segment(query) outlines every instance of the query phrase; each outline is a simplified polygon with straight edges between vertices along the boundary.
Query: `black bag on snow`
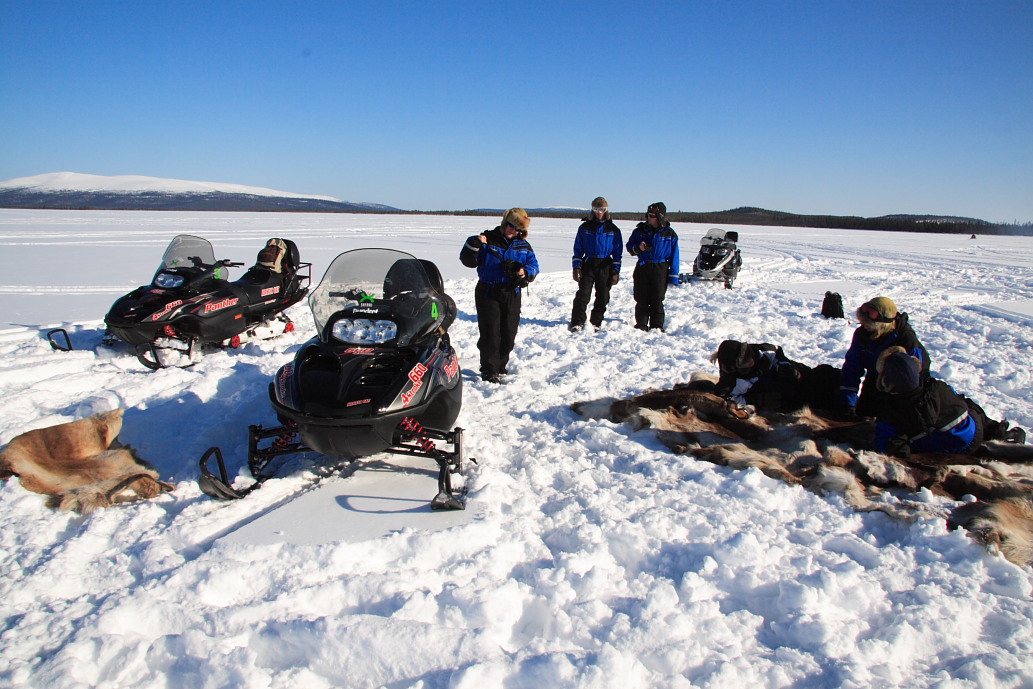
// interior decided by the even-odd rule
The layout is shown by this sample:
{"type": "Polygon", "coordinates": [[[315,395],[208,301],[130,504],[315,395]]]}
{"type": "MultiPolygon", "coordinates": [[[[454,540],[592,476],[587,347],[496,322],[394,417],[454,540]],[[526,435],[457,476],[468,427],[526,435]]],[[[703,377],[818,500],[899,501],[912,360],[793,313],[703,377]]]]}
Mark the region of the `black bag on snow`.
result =
{"type": "Polygon", "coordinates": [[[824,298],[821,309],[821,315],[826,318],[845,318],[842,298],[839,293],[827,291],[824,298]]]}

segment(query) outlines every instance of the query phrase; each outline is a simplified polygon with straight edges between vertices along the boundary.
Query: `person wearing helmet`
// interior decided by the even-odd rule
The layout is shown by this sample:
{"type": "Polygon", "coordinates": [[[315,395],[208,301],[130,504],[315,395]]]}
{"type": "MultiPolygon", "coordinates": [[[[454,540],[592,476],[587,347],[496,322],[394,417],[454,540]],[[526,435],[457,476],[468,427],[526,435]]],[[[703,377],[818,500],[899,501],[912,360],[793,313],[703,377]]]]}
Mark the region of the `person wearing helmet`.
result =
{"type": "Polygon", "coordinates": [[[958,393],[947,383],[921,374],[921,362],[901,346],[891,346],[879,355],[876,366],[877,386],[882,394],[876,414],[875,448],[880,452],[903,458],[909,457],[912,452],[972,454],[986,441],[1000,441],[1023,445],[1027,436],[1023,428],[1009,426],[1008,421],[991,420],[976,402],[958,393]]]}
{"type": "Polygon", "coordinates": [[[574,300],[569,328],[572,332],[581,331],[585,327],[587,307],[594,288],[595,300],[589,321],[596,328],[600,328],[610,296],[610,287],[618,283],[623,247],[622,232],[611,220],[607,200],[603,197],[598,197],[592,201],[592,212],[579,227],[574,241],[572,262],[573,268],[573,279],[579,285],[574,300]]]}
{"type": "Polygon", "coordinates": [[[501,224],[492,230],[468,238],[460,254],[460,261],[467,267],[476,268],[479,280],[475,288],[475,301],[479,331],[480,371],[482,380],[493,383],[503,383],[502,376],[508,374],[508,362],[513,349],[520,320],[521,302],[521,289],[533,281],[539,272],[539,265],[533,249],[526,239],[531,220],[523,208],[512,208],[506,211],[501,224]]]}
{"type": "Polygon", "coordinates": [[[920,362],[920,370],[923,382],[929,375],[929,355],[909,324],[908,313],[898,311],[897,305],[888,297],[880,296],[863,303],[855,312],[860,325],[855,331],[844,361],[839,398],[840,410],[848,416],[874,416],[885,393],[876,388],[876,367],[879,356],[890,347],[896,346],[901,347],[920,362]]]}
{"type": "Polygon", "coordinates": [[[648,206],[644,223],[640,222],[632,233],[626,246],[629,254],[638,258],[633,275],[633,295],[636,302],[635,313],[635,328],[642,330],[658,329],[664,332],[665,324],[664,300],[668,285],[678,285],[680,260],[677,235],[668,222],[665,203],[657,202],[648,206]]]}

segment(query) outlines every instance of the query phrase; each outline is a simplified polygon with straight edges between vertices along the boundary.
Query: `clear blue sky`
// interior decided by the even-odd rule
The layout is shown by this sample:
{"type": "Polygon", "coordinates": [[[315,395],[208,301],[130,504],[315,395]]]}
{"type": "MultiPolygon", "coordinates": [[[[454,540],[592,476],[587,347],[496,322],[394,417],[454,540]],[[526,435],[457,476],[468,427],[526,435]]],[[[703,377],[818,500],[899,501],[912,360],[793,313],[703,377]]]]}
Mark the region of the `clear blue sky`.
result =
{"type": "Polygon", "coordinates": [[[1033,0],[701,2],[257,2],[0,0],[0,180],[58,171],[111,175],[126,174],[245,184],[423,210],[587,204],[602,193],[616,210],[638,210],[659,199],[672,210],[719,210],[749,205],[793,212],[873,216],[899,212],[964,215],[995,221],[1033,221],[1033,0]]]}

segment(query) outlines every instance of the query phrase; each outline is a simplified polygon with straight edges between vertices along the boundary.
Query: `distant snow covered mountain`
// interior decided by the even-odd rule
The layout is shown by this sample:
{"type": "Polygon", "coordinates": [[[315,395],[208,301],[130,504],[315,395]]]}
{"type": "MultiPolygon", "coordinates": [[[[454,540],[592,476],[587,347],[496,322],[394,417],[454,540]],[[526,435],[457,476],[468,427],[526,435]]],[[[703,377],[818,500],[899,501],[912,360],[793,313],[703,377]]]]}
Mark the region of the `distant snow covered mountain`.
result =
{"type": "Polygon", "coordinates": [[[13,179],[0,183],[0,207],[13,208],[90,209],[227,211],[317,211],[378,212],[399,210],[387,205],[344,201],[328,196],[308,195],[236,184],[190,181],[133,175],[105,176],[66,172],[60,172],[13,179]]]}

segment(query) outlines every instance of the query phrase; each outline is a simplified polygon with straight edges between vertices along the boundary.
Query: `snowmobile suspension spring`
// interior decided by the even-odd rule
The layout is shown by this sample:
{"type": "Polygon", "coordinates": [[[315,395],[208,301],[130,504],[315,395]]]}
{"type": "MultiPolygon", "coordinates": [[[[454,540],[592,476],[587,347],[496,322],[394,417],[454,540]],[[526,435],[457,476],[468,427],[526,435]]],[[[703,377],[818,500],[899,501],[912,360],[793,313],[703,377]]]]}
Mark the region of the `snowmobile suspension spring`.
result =
{"type": "Polygon", "coordinates": [[[271,446],[274,451],[281,451],[287,449],[294,441],[297,435],[295,423],[292,422],[285,425],[287,431],[273,440],[271,446]]]}
{"type": "Polygon", "coordinates": [[[431,453],[437,449],[433,441],[427,437],[421,424],[412,417],[406,417],[400,422],[400,426],[406,431],[413,433],[415,435],[421,449],[425,452],[431,453]]]}

